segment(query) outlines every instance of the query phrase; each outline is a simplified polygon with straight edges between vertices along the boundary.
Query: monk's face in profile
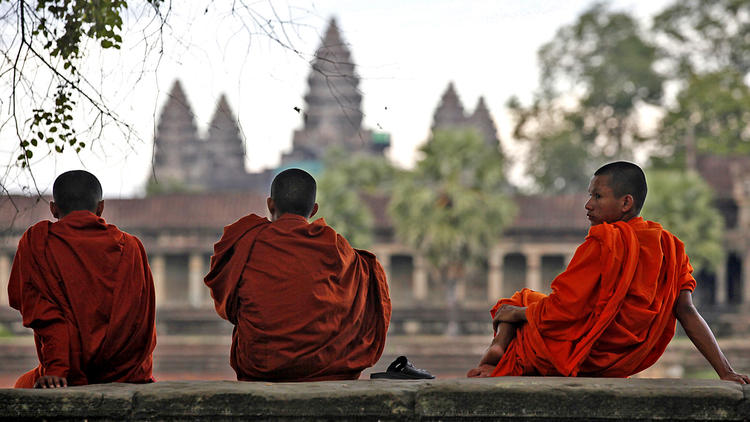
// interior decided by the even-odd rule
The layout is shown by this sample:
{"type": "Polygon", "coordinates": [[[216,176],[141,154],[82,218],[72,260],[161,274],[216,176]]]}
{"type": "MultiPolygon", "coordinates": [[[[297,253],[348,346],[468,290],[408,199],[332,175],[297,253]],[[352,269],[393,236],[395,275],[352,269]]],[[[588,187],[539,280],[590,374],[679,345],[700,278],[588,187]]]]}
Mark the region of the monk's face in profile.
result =
{"type": "Polygon", "coordinates": [[[625,200],[628,195],[618,198],[609,184],[611,175],[599,175],[592,178],[588,190],[590,197],[585,206],[587,213],[587,217],[593,227],[604,222],[611,223],[622,220],[629,212],[633,202],[625,200]]]}

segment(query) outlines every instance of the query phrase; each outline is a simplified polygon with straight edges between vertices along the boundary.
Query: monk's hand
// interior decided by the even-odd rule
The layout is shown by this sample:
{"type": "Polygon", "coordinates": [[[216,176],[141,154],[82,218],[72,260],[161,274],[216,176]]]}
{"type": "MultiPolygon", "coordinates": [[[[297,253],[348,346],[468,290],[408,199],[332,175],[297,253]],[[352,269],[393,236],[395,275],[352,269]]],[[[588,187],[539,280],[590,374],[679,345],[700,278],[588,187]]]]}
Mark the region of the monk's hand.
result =
{"type": "Polygon", "coordinates": [[[750,384],[750,378],[748,375],[740,374],[734,372],[730,372],[728,373],[720,376],[720,379],[730,381],[736,382],[742,384],[750,384]]]}
{"type": "Polygon", "coordinates": [[[507,304],[503,304],[498,309],[493,319],[493,329],[496,333],[498,327],[501,322],[514,323],[519,323],[526,322],[526,307],[521,307],[507,304]]]}
{"type": "Polygon", "coordinates": [[[48,376],[43,376],[38,379],[37,380],[34,385],[34,388],[54,388],[67,387],[67,382],[66,378],[62,377],[47,375],[48,376]]]}

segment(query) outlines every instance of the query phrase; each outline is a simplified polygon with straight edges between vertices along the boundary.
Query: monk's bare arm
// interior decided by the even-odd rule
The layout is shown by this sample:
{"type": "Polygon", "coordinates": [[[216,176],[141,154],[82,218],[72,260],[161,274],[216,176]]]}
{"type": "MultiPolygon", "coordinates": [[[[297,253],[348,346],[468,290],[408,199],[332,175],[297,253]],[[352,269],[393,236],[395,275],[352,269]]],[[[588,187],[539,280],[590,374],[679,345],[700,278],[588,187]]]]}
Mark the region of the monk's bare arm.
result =
{"type": "Polygon", "coordinates": [[[498,330],[498,327],[501,323],[520,324],[527,322],[526,313],[526,307],[522,307],[506,304],[499,307],[493,319],[493,329],[497,334],[498,330]]]}
{"type": "Polygon", "coordinates": [[[750,384],[750,377],[735,372],[722,352],[713,334],[705,321],[692,303],[692,293],[688,290],[684,290],[680,292],[674,310],[676,316],[688,336],[696,347],[712,366],[722,380],[734,381],[743,384],[750,384]]]}

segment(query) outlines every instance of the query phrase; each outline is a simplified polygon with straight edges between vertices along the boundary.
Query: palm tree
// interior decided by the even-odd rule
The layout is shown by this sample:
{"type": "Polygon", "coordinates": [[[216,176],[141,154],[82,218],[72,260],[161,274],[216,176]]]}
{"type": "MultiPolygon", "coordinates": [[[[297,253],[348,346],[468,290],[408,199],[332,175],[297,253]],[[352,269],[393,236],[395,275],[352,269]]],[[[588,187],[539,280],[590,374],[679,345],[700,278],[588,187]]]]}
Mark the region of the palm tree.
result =
{"type": "Polygon", "coordinates": [[[412,171],[405,172],[396,180],[389,209],[397,235],[402,241],[423,254],[432,270],[446,287],[446,301],[450,315],[447,334],[458,334],[457,314],[458,310],[457,286],[463,282],[468,270],[487,257],[488,250],[497,243],[505,227],[512,221],[517,209],[507,196],[510,189],[503,172],[503,157],[498,148],[487,145],[475,131],[436,131],[433,136],[421,149],[423,156],[412,171]]]}

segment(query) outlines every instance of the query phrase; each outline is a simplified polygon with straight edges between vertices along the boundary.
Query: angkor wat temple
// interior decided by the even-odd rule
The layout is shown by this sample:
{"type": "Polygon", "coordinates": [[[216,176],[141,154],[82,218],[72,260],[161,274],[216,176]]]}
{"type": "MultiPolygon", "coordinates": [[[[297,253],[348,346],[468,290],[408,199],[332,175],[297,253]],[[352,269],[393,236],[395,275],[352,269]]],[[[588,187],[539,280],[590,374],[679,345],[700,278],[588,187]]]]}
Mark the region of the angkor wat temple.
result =
{"type": "MultiPolygon", "coordinates": [[[[191,89],[175,82],[159,117],[149,194],[143,198],[107,200],[104,218],[142,239],[147,250],[156,285],[162,334],[184,330],[213,330],[218,320],[203,282],[214,242],[220,237],[224,226],[251,212],[266,215],[265,200],[273,176],[285,168],[300,167],[319,174],[326,151],[333,146],[352,153],[383,154],[391,142],[389,134],[363,128],[359,82],[354,62],[335,21],[331,21],[311,65],[301,127],[292,134],[292,150],[281,156],[281,167],[254,173],[245,171],[245,147],[238,122],[225,95],[220,98],[205,137],[199,134],[186,93],[191,89]]],[[[583,208],[587,193],[559,195],[514,195],[520,212],[495,247],[489,250],[485,266],[474,273],[460,290],[462,332],[487,332],[489,305],[523,287],[547,291],[551,280],[563,269],[587,233],[589,225],[583,208]]],[[[724,242],[727,260],[715,274],[699,274],[696,300],[718,330],[724,327],[750,332],[750,322],[734,317],[724,317],[750,305],[750,176],[750,157],[699,157],[695,167],[715,190],[715,201],[725,221],[726,235],[724,242]]],[[[374,250],[388,273],[394,307],[392,331],[406,333],[441,333],[445,323],[445,288],[437,283],[420,255],[396,240],[386,209],[387,199],[370,202],[377,223],[374,250]]],[[[46,201],[33,197],[12,196],[0,200],[0,321],[17,321],[19,315],[7,306],[7,282],[18,239],[27,227],[40,220],[50,218],[46,201]]],[[[473,128],[491,145],[502,148],[493,119],[482,97],[470,114],[464,109],[453,85],[449,84],[435,110],[432,129],[473,128]]]]}

